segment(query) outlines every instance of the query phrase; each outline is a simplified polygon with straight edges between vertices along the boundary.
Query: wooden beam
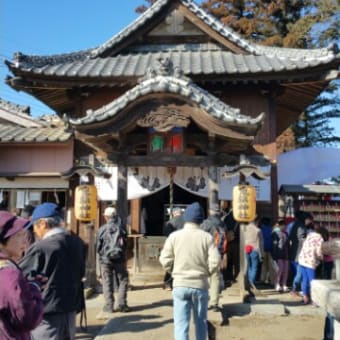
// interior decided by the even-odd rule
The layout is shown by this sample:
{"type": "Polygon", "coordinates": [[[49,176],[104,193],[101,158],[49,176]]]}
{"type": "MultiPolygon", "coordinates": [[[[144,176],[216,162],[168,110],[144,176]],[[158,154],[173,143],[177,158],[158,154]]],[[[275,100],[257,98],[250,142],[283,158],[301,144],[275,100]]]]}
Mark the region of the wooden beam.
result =
{"type": "Polygon", "coordinates": [[[171,167],[180,166],[201,167],[217,165],[220,166],[234,164],[238,159],[238,155],[228,154],[222,154],[210,156],[191,156],[180,154],[167,155],[163,155],[157,154],[158,155],[136,156],[125,156],[123,157],[113,153],[108,155],[108,160],[114,164],[124,164],[130,167],[153,166],[160,166],[171,167]]]}

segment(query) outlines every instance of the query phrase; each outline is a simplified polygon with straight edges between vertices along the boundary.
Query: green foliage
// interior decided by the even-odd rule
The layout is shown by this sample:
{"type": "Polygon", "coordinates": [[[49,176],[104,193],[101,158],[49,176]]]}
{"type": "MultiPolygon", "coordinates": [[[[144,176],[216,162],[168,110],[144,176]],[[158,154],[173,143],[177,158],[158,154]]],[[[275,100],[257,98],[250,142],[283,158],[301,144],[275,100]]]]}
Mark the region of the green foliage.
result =
{"type": "Polygon", "coordinates": [[[340,143],[340,136],[334,135],[334,128],[330,126],[330,119],[335,118],[340,120],[340,96],[339,98],[340,90],[339,81],[333,81],[307,109],[296,123],[293,128],[296,140],[297,147],[318,146],[336,145],[340,143]]]}

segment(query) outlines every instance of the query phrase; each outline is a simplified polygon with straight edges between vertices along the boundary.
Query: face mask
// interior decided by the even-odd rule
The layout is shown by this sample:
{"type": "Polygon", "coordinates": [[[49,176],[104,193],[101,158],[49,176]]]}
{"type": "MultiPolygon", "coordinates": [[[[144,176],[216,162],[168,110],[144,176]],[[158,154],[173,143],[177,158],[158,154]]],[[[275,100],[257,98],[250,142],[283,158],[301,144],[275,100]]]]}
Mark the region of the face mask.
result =
{"type": "Polygon", "coordinates": [[[306,225],[307,229],[314,229],[314,227],[313,222],[311,222],[306,225]]]}

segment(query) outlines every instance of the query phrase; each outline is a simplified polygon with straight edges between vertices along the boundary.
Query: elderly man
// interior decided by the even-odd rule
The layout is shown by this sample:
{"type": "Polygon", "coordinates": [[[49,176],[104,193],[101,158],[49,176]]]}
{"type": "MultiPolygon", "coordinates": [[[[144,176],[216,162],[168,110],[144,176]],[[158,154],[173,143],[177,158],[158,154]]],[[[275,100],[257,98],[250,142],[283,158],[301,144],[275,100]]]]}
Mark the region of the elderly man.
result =
{"type": "Polygon", "coordinates": [[[76,330],[76,314],[80,309],[82,294],[83,294],[81,281],[85,273],[85,250],[83,242],[79,238],[68,233],[63,226],[63,220],[58,206],[53,203],[43,203],[34,209],[31,219],[35,234],[39,239],[28,250],[21,262],[20,266],[26,275],[34,272],[46,275],[48,279],[43,295],[44,303],[44,314],[42,323],[32,332],[33,338],[37,340],[53,339],[58,340],[62,339],[65,340],[74,339],[76,330]]]}
{"type": "Polygon", "coordinates": [[[126,261],[127,237],[125,228],[122,224],[121,218],[117,214],[116,207],[107,207],[104,212],[104,216],[106,223],[99,228],[96,239],[96,250],[98,255],[102,279],[104,300],[105,300],[105,304],[102,312],[109,313],[116,311],[125,313],[131,311],[130,310],[127,304],[128,276],[126,261]],[[114,278],[117,278],[118,284],[118,300],[117,307],[114,306],[115,302],[113,291],[114,291],[114,278]]]}
{"type": "Polygon", "coordinates": [[[213,273],[219,270],[220,260],[220,256],[216,246],[211,235],[201,229],[200,225],[204,219],[204,213],[202,208],[197,201],[187,207],[184,213],[183,218],[185,223],[183,229],[174,232],[170,234],[166,241],[160,256],[160,261],[163,267],[167,271],[172,272],[173,279],[174,321],[174,332],[176,340],[185,340],[189,339],[189,326],[191,309],[193,309],[195,328],[196,340],[206,340],[207,336],[207,318],[209,278],[213,273]]]}

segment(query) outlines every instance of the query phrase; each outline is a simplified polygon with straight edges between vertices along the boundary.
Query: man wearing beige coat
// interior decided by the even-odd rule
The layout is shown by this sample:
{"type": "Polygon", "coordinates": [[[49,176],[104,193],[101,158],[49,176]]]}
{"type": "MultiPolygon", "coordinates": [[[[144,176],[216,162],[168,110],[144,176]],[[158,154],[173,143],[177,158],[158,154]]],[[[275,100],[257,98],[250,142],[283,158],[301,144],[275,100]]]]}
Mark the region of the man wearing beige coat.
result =
{"type": "Polygon", "coordinates": [[[189,328],[191,309],[193,310],[196,340],[206,340],[207,336],[207,313],[209,296],[208,292],[209,286],[209,276],[219,270],[220,262],[220,255],[211,235],[200,228],[200,225],[204,219],[204,213],[202,207],[196,202],[187,207],[184,213],[183,218],[185,223],[183,229],[174,232],[170,234],[166,241],[160,256],[160,262],[165,270],[172,273],[173,278],[174,324],[174,330],[175,340],[185,340],[189,339],[189,328]]]}

